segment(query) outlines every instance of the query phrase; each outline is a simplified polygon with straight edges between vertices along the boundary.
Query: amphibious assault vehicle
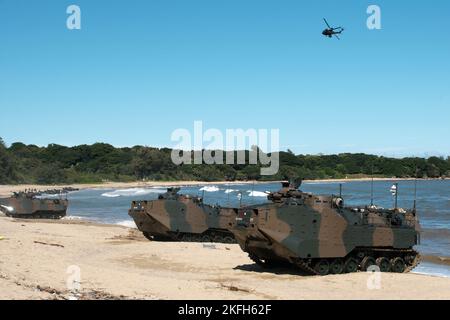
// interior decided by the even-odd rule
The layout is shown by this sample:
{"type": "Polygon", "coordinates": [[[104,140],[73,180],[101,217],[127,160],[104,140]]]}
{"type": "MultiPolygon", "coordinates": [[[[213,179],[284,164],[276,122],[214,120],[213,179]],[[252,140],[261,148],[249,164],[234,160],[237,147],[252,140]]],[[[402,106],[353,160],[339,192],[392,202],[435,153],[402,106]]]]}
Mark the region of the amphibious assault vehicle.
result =
{"type": "Polygon", "coordinates": [[[289,263],[298,267],[305,273],[317,275],[337,274],[378,269],[382,272],[393,272],[400,273],[409,272],[419,263],[420,257],[413,247],[420,243],[420,226],[415,210],[393,209],[385,209],[374,206],[354,207],[345,207],[342,196],[320,196],[302,192],[288,183],[283,183],[283,188],[279,191],[268,195],[270,203],[240,209],[231,229],[240,246],[255,263],[264,267],[272,267],[282,263],[289,263]]]}
{"type": "Polygon", "coordinates": [[[27,191],[25,192],[20,192],[14,193],[10,198],[0,198],[0,212],[9,217],[33,219],[59,219],[65,216],[68,206],[68,200],[60,198],[56,199],[45,199],[40,192],[27,191]]]}
{"type": "Polygon", "coordinates": [[[134,220],[138,228],[149,240],[165,241],[210,242],[235,243],[234,235],[227,228],[235,219],[238,211],[235,209],[223,208],[219,206],[213,206],[203,203],[203,198],[179,194],[179,188],[169,188],[167,192],[159,195],[158,200],[148,201],[133,201],[129,210],[129,214],[134,220]]]}

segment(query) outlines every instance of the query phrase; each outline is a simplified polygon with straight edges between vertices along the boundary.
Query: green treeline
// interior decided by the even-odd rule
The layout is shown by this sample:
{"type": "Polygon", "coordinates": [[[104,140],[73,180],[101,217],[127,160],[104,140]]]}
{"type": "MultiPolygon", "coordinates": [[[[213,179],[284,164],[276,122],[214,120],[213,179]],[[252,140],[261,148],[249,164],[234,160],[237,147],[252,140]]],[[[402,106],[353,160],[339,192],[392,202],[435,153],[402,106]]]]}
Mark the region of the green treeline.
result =
{"type": "Polygon", "coordinates": [[[204,181],[237,180],[282,180],[293,176],[297,176],[308,179],[343,178],[368,176],[372,174],[381,177],[413,177],[417,174],[421,178],[434,178],[450,176],[450,156],[446,159],[437,157],[423,158],[405,158],[401,159],[362,154],[316,155],[296,155],[289,151],[280,153],[280,170],[276,176],[260,176],[260,165],[185,165],[177,166],[171,162],[171,150],[166,148],[161,149],[139,146],[128,148],[116,148],[108,144],[100,143],[70,147],[53,144],[44,147],[14,143],[8,148],[0,137],[0,184],[16,184],[20,183],[41,184],[95,183],[105,181],[134,181],[143,179],[161,181],[190,180],[204,181]]]}

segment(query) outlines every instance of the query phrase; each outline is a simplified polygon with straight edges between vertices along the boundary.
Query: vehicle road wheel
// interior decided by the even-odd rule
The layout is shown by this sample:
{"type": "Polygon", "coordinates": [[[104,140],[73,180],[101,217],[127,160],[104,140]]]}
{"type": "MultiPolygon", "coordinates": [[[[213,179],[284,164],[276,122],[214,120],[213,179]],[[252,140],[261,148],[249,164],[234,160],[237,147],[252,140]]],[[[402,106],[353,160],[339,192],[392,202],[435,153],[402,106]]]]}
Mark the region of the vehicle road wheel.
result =
{"type": "Polygon", "coordinates": [[[147,238],[152,241],[165,242],[172,241],[177,240],[170,237],[166,237],[158,235],[151,235],[149,232],[148,234],[150,238],[147,238]]]}
{"type": "Polygon", "coordinates": [[[201,237],[202,241],[203,242],[211,242],[211,238],[207,235],[205,235],[201,237]]]}
{"type": "Polygon", "coordinates": [[[147,232],[143,232],[144,237],[151,241],[153,241],[153,238],[151,234],[147,232]]]}
{"type": "Polygon", "coordinates": [[[235,241],[232,237],[228,236],[227,235],[224,239],[224,242],[228,244],[236,243],[235,242],[235,241]]]}
{"type": "Polygon", "coordinates": [[[344,271],[344,263],[342,259],[336,259],[331,263],[330,268],[330,273],[333,274],[342,274],[344,271]]]}
{"type": "Polygon", "coordinates": [[[374,258],[369,256],[366,256],[362,261],[361,266],[361,270],[364,271],[368,271],[372,266],[376,266],[376,262],[374,258]]]}
{"type": "Polygon", "coordinates": [[[187,234],[184,234],[182,237],[182,241],[185,242],[192,242],[192,238],[191,235],[187,234]]]}
{"type": "Polygon", "coordinates": [[[314,269],[318,275],[324,276],[329,274],[330,272],[330,266],[327,260],[320,260],[315,264],[314,269]]]}
{"type": "Polygon", "coordinates": [[[276,267],[276,263],[270,260],[265,259],[261,259],[257,256],[253,254],[249,254],[249,258],[259,266],[266,269],[271,269],[275,267],[276,267]]]}
{"type": "Polygon", "coordinates": [[[391,268],[390,260],[384,257],[381,257],[376,260],[376,263],[379,268],[381,272],[389,272],[391,268]]]}
{"type": "Polygon", "coordinates": [[[348,258],[345,263],[344,270],[345,273],[354,273],[358,271],[359,264],[358,263],[355,258],[348,258]]]}
{"type": "Polygon", "coordinates": [[[403,259],[399,257],[398,257],[391,260],[391,268],[392,272],[397,273],[402,273],[405,271],[406,267],[406,265],[403,259]]]}
{"type": "Polygon", "coordinates": [[[178,233],[174,235],[173,234],[173,239],[176,241],[183,241],[183,235],[182,233],[178,233]]]}
{"type": "Polygon", "coordinates": [[[219,243],[223,243],[224,241],[223,237],[219,235],[218,235],[214,237],[214,241],[212,242],[219,243]]]}

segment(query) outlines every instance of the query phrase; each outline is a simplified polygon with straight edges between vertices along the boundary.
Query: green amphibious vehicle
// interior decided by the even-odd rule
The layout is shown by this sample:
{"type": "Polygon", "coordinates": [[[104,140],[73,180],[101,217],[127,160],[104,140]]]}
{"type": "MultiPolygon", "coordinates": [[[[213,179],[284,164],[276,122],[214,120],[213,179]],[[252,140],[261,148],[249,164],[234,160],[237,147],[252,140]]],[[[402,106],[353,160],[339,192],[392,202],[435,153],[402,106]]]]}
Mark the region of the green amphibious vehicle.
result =
{"type": "Polygon", "coordinates": [[[238,210],[230,208],[223,208],[219,206],[213,206],[203,203],[203,198],[179,194],[179,188],[169,188],[167,192],[159,195],[158,200],[148,201],[133,201],[129,210],[129,214],[134,220],[138,228],[149,240],[170,241],[203,242],[236,243],[233,234],[227,229],[236,218],[238,210]]]}
{"type": "Polygon", "coordinates": [[[375,206],[355,207],[346,207],[341,196],[319,196],[297,190],[300,185],[294,186],[284,182],[280,191],[268,195],[270,203],[240,209],[231,229],[240,246],[254,262],[264,267],[270,267],[283,263],[289,263],[310,274],[319,275],[348,273],[371,270],[370,267],[377,267],[382,272],[394,272],[399,273],[408,272],[418,265],[421,256],[413,249],[420,241],[420,226],[415,210],[393,209],[383,209],[375,206]]]}
{"type": "Polygon", "coordinates": [[[19,192],[14,194],[8,198],[0,198],[0,212],[9,217],[32,219],[59,219],[65,216],[68,206],[68,200],[60,198],[56,199],[47,199],[41,197],[41,193],[35,192],[19,192]]]}

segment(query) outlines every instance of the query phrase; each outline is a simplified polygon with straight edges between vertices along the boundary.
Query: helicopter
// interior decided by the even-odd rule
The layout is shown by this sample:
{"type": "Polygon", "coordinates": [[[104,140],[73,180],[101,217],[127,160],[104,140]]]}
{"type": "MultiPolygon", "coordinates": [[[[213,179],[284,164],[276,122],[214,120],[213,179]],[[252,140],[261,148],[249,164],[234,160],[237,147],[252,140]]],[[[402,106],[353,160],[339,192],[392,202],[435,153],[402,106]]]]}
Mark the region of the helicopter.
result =
{"type": "Polygon", "coordinates": [[[342,33],[344,30],[344,28],[340,27],[332,28],[329,24],[325,18],[324,17],[324,21],[328,27],[328,28],[323,31],[322,34],[327,37],[332,38],[334,35],[339,41],[340,39],[338,35],[342,33]]]}

